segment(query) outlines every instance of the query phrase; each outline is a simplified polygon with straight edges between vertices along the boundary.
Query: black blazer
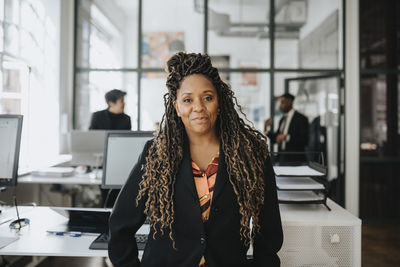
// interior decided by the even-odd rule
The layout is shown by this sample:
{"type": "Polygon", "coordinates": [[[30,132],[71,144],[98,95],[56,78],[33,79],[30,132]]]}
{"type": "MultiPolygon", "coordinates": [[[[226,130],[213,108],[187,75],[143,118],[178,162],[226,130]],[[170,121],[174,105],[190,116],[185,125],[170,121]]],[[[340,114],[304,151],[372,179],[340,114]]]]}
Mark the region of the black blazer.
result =
{"type": "Polygon", "coordinates": [[[92,130],[131,130],[131,123],[130,116],[127,115],[123,113],[121,114],[120,121],[116,127],[112,129],[112,125],[110,116],[109,112],[106,108],[105,110],[98,111],[93,113],[92,116],[90,125],[89,129],[92,130]]]}
{"type": "MultiPolygon", "coordinates": [[[[309,126],[307,117],[296,111],[295,111],[292,118],[289,126],[288,133],[290,136],[290,141],[286,142],[286,146],[284,151],[289,152],[304,152],[308,143],[309,130],[309,126]]],[[[274,133],[270,131],[267,135],[273,142],[276,142],[276,137],[280,134],[279,130],[283,121],[283,116],[279,122],[278,130],[274,133]]],[[[279,151],[283,151],[281,142],[278,147],[279,151]]]]}
{"type": "Polygon", "coordinates": [[[145,163],[145,159],[152,141],[148,141],[142,154],[132,171],[117,200],[110,218],[110,227],[109,256],[114,266],[140,266],[144,267],[157,266],[177,267],[182,266],[198,266],[202,255],[206,256],[207,266],[223,266],[280,266],[280,261],[277,253],[281,247],[283,240],[281,221],[277,197],[274,171],[269,161],[265,165],[265,200],[260,215],[261,232],[255,237],[254,252],[254,261],[250,262],[245,258],[248,248],[240,238],[240,215],[236,197],[228,177],[224,154],[221,149],[218,169],[209,220],[204,225],[201,219],[201,214],[199,201],[193,178],[189,147],[185,145],[184,154],[181,166],[176,178],[174,199],[175,209],[175,220],[173,228],[177,251],[173,249],[172,242],[168,236],[168,232],[162,237],[157,233],[156,239],[152,238],[154,230],[151,228],[141,263],[138,259],[138,251],[134,235],[145,221],[144,208],[144,201],[140,201],[139,206],[135,206],[135,200],[138,193],[138,185],[142,178],[141,166],[145,163]]]}

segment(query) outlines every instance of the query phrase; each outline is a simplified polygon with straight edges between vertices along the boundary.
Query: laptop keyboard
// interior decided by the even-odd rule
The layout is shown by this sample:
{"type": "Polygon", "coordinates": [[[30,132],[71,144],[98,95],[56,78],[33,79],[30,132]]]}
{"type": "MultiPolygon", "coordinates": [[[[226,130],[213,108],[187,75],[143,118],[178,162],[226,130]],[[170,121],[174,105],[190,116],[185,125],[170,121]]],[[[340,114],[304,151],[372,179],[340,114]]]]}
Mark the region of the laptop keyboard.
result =
{"type": "MultiPolygon", "coordinates": [[[[108,233],[104,233],[100,235],[91,243],[89,249],[98,250],[106,250],[108,249],[109,235],[108,233]]],[[[144,250],[145,247],[147,242],[147,235],[141,234],[137,234],[135,235],[137,246],[138,246],[138,250],[144,250]]]]}

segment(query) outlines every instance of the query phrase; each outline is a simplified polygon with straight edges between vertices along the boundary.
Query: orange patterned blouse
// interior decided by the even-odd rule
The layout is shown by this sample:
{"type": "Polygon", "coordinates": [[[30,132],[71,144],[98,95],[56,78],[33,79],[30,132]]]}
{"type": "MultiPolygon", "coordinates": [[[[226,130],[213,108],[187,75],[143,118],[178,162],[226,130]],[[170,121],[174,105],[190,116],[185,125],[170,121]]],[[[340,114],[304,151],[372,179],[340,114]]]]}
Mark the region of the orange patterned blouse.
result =
{"type": "MultiPolygon", "coordinates": [[[[218,168],[219,152],[212,160],[208,165],[206,170],[203,173],[194,161],[192,161],[192,170],[195,184],[200,203],[201,213],[203,224],[208,220],[210,212],[211,204],[216,178],[218,168]]],[[[205,266],[205,259],[203,255],[199,264],[199,267],[205,266]]]]}

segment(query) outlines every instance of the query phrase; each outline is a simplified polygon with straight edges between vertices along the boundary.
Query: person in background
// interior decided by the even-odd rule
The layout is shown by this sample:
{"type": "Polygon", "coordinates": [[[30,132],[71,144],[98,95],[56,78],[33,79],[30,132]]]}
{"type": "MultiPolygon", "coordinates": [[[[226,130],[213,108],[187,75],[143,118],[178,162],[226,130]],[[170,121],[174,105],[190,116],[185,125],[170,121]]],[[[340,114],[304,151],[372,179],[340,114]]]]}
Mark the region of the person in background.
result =
{"type": "MultiPolygon", "coordinates": [[[[113,89],[105,94],[105,99],[108,106],[107,109],[95,112],[92,116],[90,125],[89,130],[131,130],[131,121],[130,117],[124,113],[125,104],[124,99],[126,92],[117,89],[113,89]]],[[[100,189],[102,198],[102,207],[112,207],[120,191],[116,189],[114,190],[100,189]]]]}
{"type": "MultiPolygon", "coordinates": [[[[272,118],[266,119],[264,126],[264,132],[273,142],[278,144],[278,152],[305,152],[308,143],[309,129],[309,125],[307,117],[304,116],[293,108],[293,104],[295,97],[288,93],[284,93],[280,98],[279,110],[284,114],[279,123],[278,130],[274,132],[268,128],[272,125],[272,118]]],[[[299,154],[295,155],[283,154],[279,156],[279,162],[297,162],[306,161],[306,156],[299,154]]]]}
{"type": "Polygon", "coordinates": [[[280,260],[277,254],[282,245],[283,235],[277,196],[275,177],[265,136],[247,124],[239,115],[235,105],[236,99],[229,85],[222,81],[217,69],[212,66],[210,57],[205,54],[184,53],[180,52],[171,57],[167,63],[167,83],[168,92],[164,97],[165,112],[157,136],[146,144],[141,155],[121,191],[110,218],[110,238],[108,246],[110,260],[115,267],[130,266],[160,266],[171,267],[184,266],[211,267],[228,266],[232,267],[261,266],[280,267],[280,260]],[[148,216],[151,231],[140,263],[138,257],[138,249],[135,239],[135,234],[145,221],[148,216]],[[253,262],[247,259],[247,252],[251,242],[253,246],[253,262]]]}
{"type": "Polygon", "coordinates": [[[124,99],[126,92],[117,89],[113,89],[105,94],[105,98],[108,108],[104,110],[98,111],[93,113],[89,129],[92,130],[131,130],[131,121],[130,117],[124,113],[125,104],[124,99]]]}

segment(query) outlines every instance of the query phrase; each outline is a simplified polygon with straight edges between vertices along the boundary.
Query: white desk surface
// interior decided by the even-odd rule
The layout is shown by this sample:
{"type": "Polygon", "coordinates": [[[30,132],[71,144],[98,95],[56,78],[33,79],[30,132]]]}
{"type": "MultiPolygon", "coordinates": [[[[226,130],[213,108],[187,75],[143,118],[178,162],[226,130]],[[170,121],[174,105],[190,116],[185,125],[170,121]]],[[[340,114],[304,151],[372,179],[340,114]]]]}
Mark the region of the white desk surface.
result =
{"type": "Polygon", "coordinates": [[[281,214],[282,224],[286,226],[307,225],[341,226],[361,226],[361,220],[328,198],[327,205],[333,210],[329,211],[324,205],[318,204],[280,204],[280,210],[281,214]]]}
{"type": "Polygon", "coordinates": [[[51,166],[55,166],[61,164],[67,163],[71,161],[72,157],[72,155],[70,154],[61,154],[54,157],[49,161],[48,161],[44,164],[39,165],[41,166],[29,167],[19,166],[18,171],[18,175],[24,175],[28,174],[33,171],[37,169],[46,168],[51,166]]]}
{"type": "MultiPolygon", "coordinates": [[[[81,237],[59,236],[49,234],[45,231],[53,226],[67,222],[66,218],[47,207],[20,207],[20,217],[28,217],[31,221],[30,226],[23,227],[19,234],[9,228],[9,222],[3,223],[0,227],[0,236],[14,236],[18,235],[20,239],[1,249],[0,250],[0,255],[24,255],[47,256],[79,256],[106,257],[108,254],[106,250],[89,250],[89,246],[96,236],[82,235],[81,237]]],[[[361,220],[351,214],[329,199],[328,204],[333,211],[329,211],[322,205],[317,205],[281,204],[280,207],[283,226],[310,225],[343,226],[361,226],[361,220]]],[[[0,216],[0,219],[11,216],[16,218],[15,208],[6,209],[0,216]]],[[[149,226],[143,226],[138,233],[147,234],[149,231],[149,226]]]]}
{"type": "MultiPolygon", "coordinates": [[[[20,217],[30,218],[30,225],[22,228],[18,234],[15,230],[9,229],[9,225],[10,221],[0,225],[0,237],[9,237],[20,236],[18,240],[0,249],[0,255],[11,255],[54,256],[95,257],[108,257],[108,250],[90,250],[89,247],[92,242],[97,236],[95,235],[83,235],[79,237],[59,236],[47,233],[46,230],[52,227],[66,222],[67,218],[59,214],[48,207],[19,207],[20,217]]],[[[0,217],[1,218],[12,216],[16,219],[16,213],[15,208],[10,208],[4,210],[0,217]]],[[[146,235],[149,231],[149,226],[143,226],[138,232],[146,235]]]]}
{"type": "Polygon", "coordinates": [[[47,177],[33,176],[29,174],[29,175],[18,177],[18,183],[44,184],[68,184],[91,185],[101,185],[102,179],[102,175],[100,170],[96,177],[93,173],[79,174],[77,174],[73,176],[67,177],[47,177]]]}

